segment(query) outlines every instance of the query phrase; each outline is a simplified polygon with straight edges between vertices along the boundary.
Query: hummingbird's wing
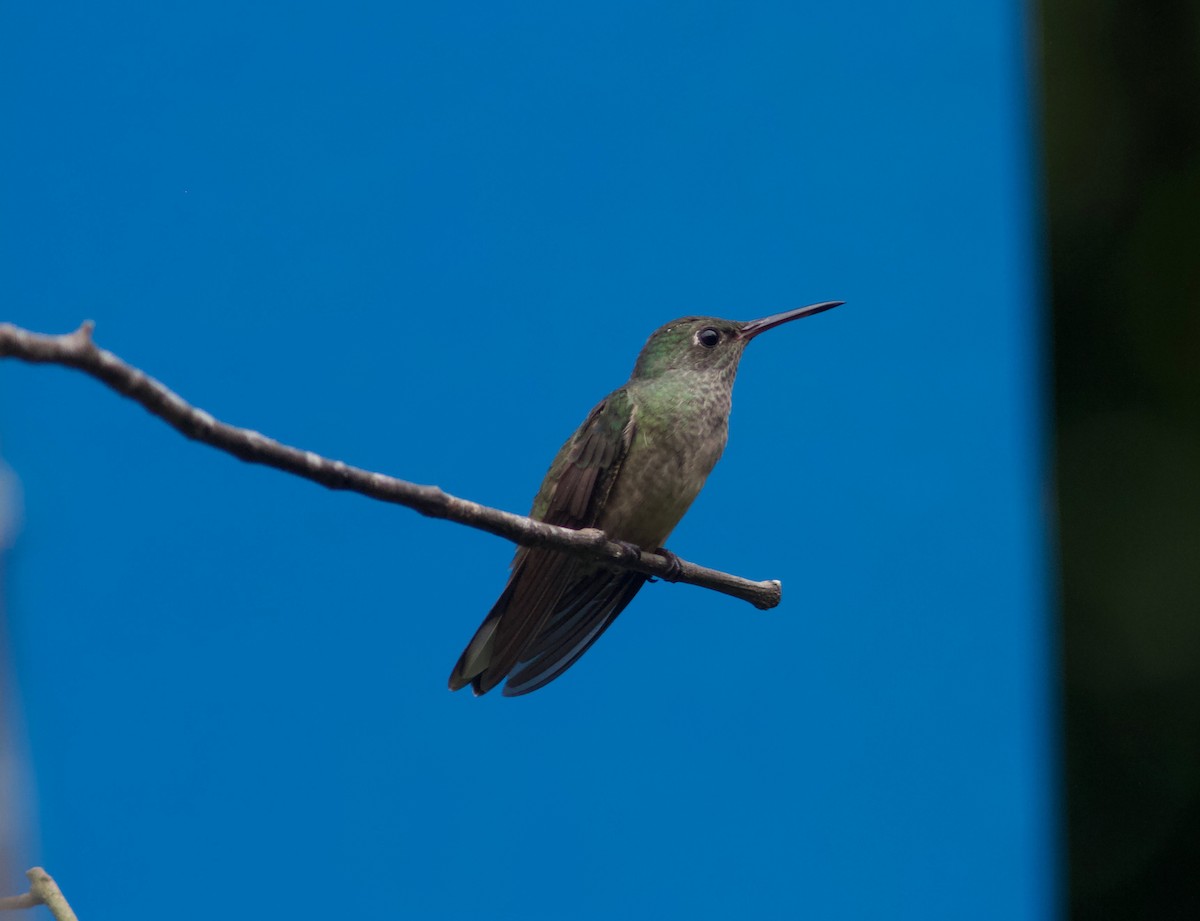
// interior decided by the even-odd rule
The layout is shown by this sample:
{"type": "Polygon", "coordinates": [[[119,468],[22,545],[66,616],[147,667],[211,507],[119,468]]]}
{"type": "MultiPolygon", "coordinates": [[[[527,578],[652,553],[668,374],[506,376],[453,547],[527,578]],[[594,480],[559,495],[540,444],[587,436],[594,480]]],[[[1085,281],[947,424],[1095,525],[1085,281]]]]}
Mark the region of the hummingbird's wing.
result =
{"type": "MultiPolygon", "coordinates": [[[[626,571],[613,571],[579,557],[545,548],[521,548],[516,555],[508,584],[456,664],[449,683],[454,690],[471,683],[476,694],[486,693],[512,673],[505,695],[528,693],[558,676],[591,645],[646,581],[645,575],[626,571]]],[[[576,433],[560,450],[535,500],[532,516],[549,523],[576,529],[594,526],[636,431],[636,409],[626,390],[620,389],[596,406],[576,433]]]]}

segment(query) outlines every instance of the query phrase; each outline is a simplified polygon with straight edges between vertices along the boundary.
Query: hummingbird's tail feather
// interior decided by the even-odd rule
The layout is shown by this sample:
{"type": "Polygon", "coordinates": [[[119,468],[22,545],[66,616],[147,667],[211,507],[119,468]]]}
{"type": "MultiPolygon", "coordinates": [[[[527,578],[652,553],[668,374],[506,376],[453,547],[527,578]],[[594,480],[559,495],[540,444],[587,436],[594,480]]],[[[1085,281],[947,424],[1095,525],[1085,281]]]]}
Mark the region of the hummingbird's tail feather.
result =
{"type": "MultiPolygon", "coordinates": [[[[471,683],[486,669],[492,658],[495,632],[503,615],[506,610],[514,588],[514,579],[511,577],[503,592],[491,609],[454,666],[449,681],[450,691],[457,691],[471,683]]],[[[477,695],[482,692],[476,687],[475,691],[477,695]]]]}
{"type": "Polygon", "coordinates": [[[604,569],[572,590],[550,623],[531,643],[509,675],[503,691],[504,696],[519,696],[539,689],[558,677],[580,658],[603,633],[630,602],[647,580],[645,575],[632,572],[615,573],[604,569]]]}
{"type": "Polygon", "coordinates": [[[452,691],[471,684],[476,695],[484,694],[503,681],[527,646],[539,633],[555,611],[566,589],[579,577],[581,568],[587,565],[574,556],[538,548],[527,551],[518,558],[507,585],[455,666],[449,682],[452,691]]]}
{"type": "Polygon", "coordinates": [[[564,595],[552,616],[534,639],[522,652],[519,662],[526,663],[578,638],[581,629],[585,632],[597,613],[607,609],[623,585],[621,574],[605,569],[598,569],[588,578],[578,581],[564,595]]]}
{"type": "Polygon", "coordinates": [[[470,685],[476,695],[484,694],[508,678],[504,696],[518,696],[540,688],[564,672],[593,644],[646,582],[646,576],[633,572],[618,572],[581,563],[576,557],[551,551],[533,550],[517,565],[505,589],[454,666],[449,682],[451,691],[470,685]]]}
{"type": "Polygon", "coordinates": [[[539,634],[558,606],[565,592],[580,575],[580,571],[587,565],[574,556],[535,548],[529,552],[512,576],[513,591],[495,629],[490,660],[486,668],[472,681],[476,694],[483,694],[500,684],[516,664],[523,651],[539,634]]]}

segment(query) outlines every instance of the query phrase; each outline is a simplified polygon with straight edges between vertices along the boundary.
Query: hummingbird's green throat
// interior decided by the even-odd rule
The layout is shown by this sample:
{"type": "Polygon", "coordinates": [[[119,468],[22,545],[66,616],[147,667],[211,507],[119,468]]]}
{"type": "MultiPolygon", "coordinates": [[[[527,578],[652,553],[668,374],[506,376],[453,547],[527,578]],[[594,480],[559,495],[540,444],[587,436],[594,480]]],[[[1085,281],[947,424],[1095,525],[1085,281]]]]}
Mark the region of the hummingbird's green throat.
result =
{"type": "MultiPolygon", "coordinates": [[[[744,348],[756,336],[780,325],[839,306],[841,301],[827,301],[743,323],[710,317],[684,317],[655,330],[640,353],[629,381],[598,404],[556,455],[534,501],[531,517],[568,528],[600,528],[612,539],[658,551],[697,495],[725,447],[733,383],[744,348]]],[[[648,579],[645,575],[546,548],[518,548],[505,588],[454,667],[449,684],[453,691],[470,684],[478,696],[507,680],[503,694],[511,697],[537,690],[564,672],[597,640],[648,579]]]]}

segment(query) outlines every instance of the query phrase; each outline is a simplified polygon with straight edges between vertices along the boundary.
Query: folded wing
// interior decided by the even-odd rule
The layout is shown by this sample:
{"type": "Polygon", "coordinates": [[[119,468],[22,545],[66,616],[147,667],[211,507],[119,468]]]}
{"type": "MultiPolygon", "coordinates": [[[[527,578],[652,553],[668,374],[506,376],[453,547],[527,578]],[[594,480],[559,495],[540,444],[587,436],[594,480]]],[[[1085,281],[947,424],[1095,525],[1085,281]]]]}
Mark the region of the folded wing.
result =
{"type": "MultiPolygon", "coordinates": [[[[516,554],[508,584],[456,664],[449,681],[452,691],[471,683],[476,694],[484,694],[508,677],[505,695],[513,696],[536,690],[561,674],[593,644],[647,580],[643,574],[614,570],[576,556],[544,548],[521,548],[516,554]]],[[[577,529],[593,526],[618,474],[636,431],[636,408],[624,389],[616,391],[594,408],[576,434],[560,450],[535,501],[531,516],[552,524],[577,529]]]]}

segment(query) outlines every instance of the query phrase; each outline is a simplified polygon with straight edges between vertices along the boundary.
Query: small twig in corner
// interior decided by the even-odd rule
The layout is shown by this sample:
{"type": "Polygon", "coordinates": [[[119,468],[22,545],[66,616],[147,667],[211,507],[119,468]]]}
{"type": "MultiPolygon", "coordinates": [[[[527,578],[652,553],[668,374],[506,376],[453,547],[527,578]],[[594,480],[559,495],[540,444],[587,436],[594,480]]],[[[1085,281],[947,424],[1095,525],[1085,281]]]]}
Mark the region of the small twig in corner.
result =
{"type": "Polygon", "coordinates": [[[0,911],[30,908],[45,904],[57,921],[78,921],[75,914],[52,877],[42,867],[33,867],[27,871],[26,875],[30,882],[30,891],[20,895],[0,898],[0,911]]]}

